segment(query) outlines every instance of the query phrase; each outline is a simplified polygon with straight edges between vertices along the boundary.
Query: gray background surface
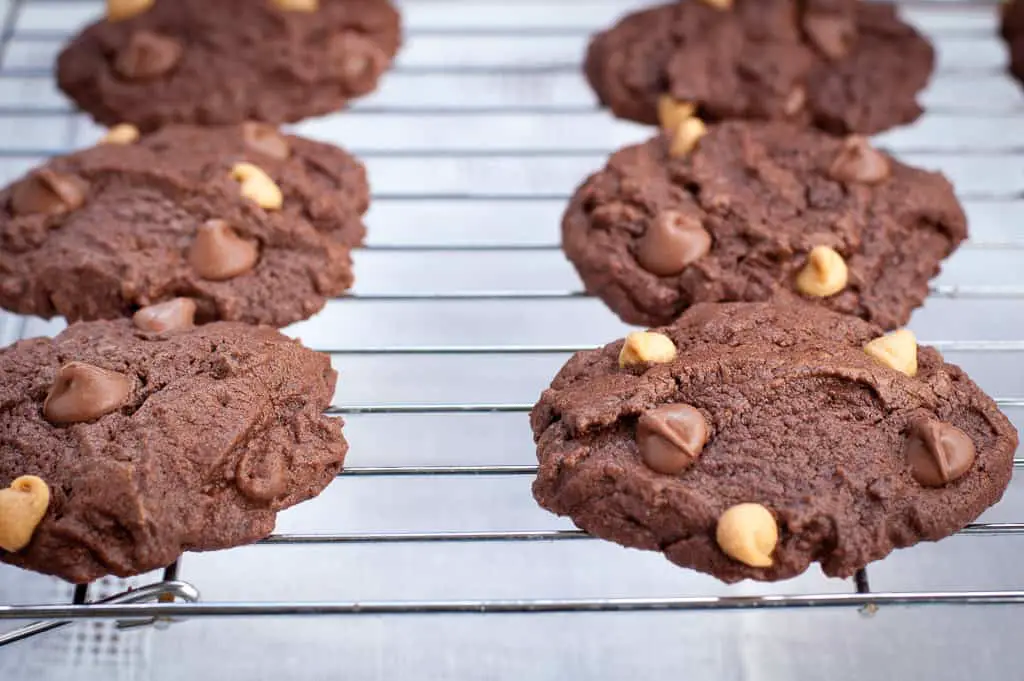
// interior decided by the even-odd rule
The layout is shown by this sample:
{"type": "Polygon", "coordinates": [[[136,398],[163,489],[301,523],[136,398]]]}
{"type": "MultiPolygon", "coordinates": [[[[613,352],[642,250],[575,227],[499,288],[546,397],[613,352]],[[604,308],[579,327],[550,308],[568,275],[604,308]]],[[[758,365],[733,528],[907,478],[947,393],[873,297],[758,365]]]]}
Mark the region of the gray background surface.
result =
{"type": "MultiPolygon", "coordinates": [[[[374,192],[368,248],[358,253],[356,293],[288,331],[318,350],[331,351],[341,376],[335,402],[340,408],[406,406],[406,412],[347,415],[351,467],[525,465],[536,463],[525,412],[461,413],[456,408],[484,404],[526,408],[573,349],[604,343],[628,330],[596,301],[577,295],[580,283],[557,249],[560,212],[571,189],[615,147],[645,138],[649,131],[598,112],[577,67],[589,33],[640,3],[623,0],[562,0],[497,3],[486,0],[405,0],[406,45],[380,90],[347,112],[294,126],[300,132],[345,146],[366,160],[374,192]],[[453,407],[439,413],[416,413],[423,405],[453,407]]],[[[249,678],[457,679],[676,678],[744,680],[1023,679],[1019,658],[1024,606],[884,608],[869,618],[853,610],[749,612],[602,613],[561,615],[414,615],[271,619],[193,620],[162,630],[119,631],[109,622],[88,622],[0,650],[0,679],[112,679],[249,678]]],[[[911,327],[1000,399],[1024,398],[1024,94],[1003,72],[1005,48],[994,36],[997,8],[987,4],[930,1],[905,3],[903,15],[935,40],[940,68],[922,99],[930,112],[916,123],[877,139],[909,162],[944,171],[954,182],[970,216],[972,239],[949,262],[911,327]]],[[[204,601],[538,599],[851,592],[851,582],[825,579],[817,570],[783,584],[724,586],[649,554],[587,541],[251,547],[183,558],[181,576],[201,589],[204,601]]],[[[419,532],[569,529],[571,525],[538,509],[530,496],[531,475],[448,475],[342,475],[320,498],[281,515],[277,532],[419,532]]],[[[69,108],[49,76],[53,57],[68,33],[103,10],[100,1],[0,0],[6,18],[0,85],[0,182],[10,181],[47,155],[92,143],[103,132],[69,108]]],[[[868,570],[875,591],[1024,589],[1024,536],[959,536],[896,553],[868,570]]],[[[0,566],[0,604],[68,602],[71,589],[53,580],[0,566]]],[[[981,519],[988,522],[1024,522],[1024,478],[1018,475],[1004,499],[981,519]]],[[[0,315],[0,342],[59,331],[61,324],[0,315]]],[[[91,590],[93,598],[157,578],[106,581],[91,590]]],[[[1024,409],[1006,408],[1018,425],[1024,424],[1024,409]]]]}

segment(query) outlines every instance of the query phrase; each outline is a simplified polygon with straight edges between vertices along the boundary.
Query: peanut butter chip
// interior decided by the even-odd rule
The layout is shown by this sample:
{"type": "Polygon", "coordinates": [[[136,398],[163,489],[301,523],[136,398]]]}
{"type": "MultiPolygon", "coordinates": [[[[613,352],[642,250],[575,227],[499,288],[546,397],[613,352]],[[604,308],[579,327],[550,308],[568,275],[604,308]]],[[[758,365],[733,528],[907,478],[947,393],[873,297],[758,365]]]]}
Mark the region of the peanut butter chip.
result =
{"type": "Polygon", "coordinates": [[[733,0],[702,0],[705,4],[720,10],[726,10],[730,9],[733,5],[733,0]]]}
{"type": "Polygon", "coordinates": [[[878,183],[886,179],[891,174],[891,165],[889,159],[871,146],[865,137],[853,135],[846,138],[840,151],[830,167],[829,174],[833,179],[841,182],[873,184],[878,183]]]}
{"type": "Polygon", "coordinates": [[[651,364],[667,363],[675,359],[677,352],[675,345],[669,337],[661,333],[642,331],[628,334],[625,339],[619,357],[619,364],[621,368],[651,364]]]}
{"type": "Polygon", "coordinates": [[[707,130],[706,125],[698,118],[692,117],[681,122],[674,132],[670,146],[669,155],[674,158],[683,157],[687,155],[694,150],[701,138],[706,134],[707,130]]]}
{"type": "Polygon", "coordinates": [[[912,377],[916,375],[918,369],[917,360],[917,342],[914,333],[908,329],[901,329],[882,336],[871,341],[864,346],[864,351],[878,362],[912,377]]]}
{"type": "Polygon", "coordinates": [[[280,10],[294,12],[316,12],[319,8],[319,0],[271,0],[272,4],[280,10]]]}
{"type": "Polygon", "coordinates": [[[100,141],[101,144],[124,145],[129,145],[135,143],[140,137],[140,132],[138,128],[132,124],[122,123],[112,127],[100,141]]]}
{"type": "Polygon", "coordinates": [[[213,281],[222,281],[231,279],[252,270],[258,261],[259,251],[257,243],[242,238],[235,230],[222,220],[210,220],[200,227],[190,249],[188,258],[191,266],[201,278],[213,281]]]}
{"type": "Polygon", "coordinates": [[[247,147],[257,153],[279,160],[284,160],[289,158],[291,152],[289,143],[273,125],[251,121],[242,124],[242,132],[244,141],[247,147]]]}
{"type": "Polygon", "coordinates": [[[86,181],[76,176],[59,173],[48,169],[42,169],[33,173],[13,187],[11,198],[11,209],[17,215],[41,214],[52,215],[62,214],[78,209],[84,204],[89,185],[86,181]]]}
{"type": "Polygon", "coordinates": [[[849,52],[856,37],[856,27],[851,19],[840,15],[820,13],[808,13],[803,18],[802,23],[804,32],[817,49],[827,58],[834,61],[845,57],[849,52]]]}
{"type": "Polygon", "coordinates": [[[675,131],[682,122],[692,117],[696,111],[696,105],[690,102],[677,100],[668,94],[661,94],[658,100],[657,109],[659,125],[664,131],[669,132],[675,131]]]}
{"type": "Polygon", "coordinates": [[[107,0],[106,5],[106,17],[108,21],[114,22],[124,20],[145,12],[149,10],[154,4],[154,0],[107,0]]]}
{"type": "Polygon", "coordinates": [[[961,477],[970,469],[976,458],[976,449],[970,437],[960,429],[948,423],[922,418],[911,423],[907,439],[904,446],[904,455],[914,478],[923,486],[932,487],[940,487],[961,477]]]}
{"type": "Polygon", "coordinates": [[[183,54],[183,47],[178,40],[144,30],[139,30],[132,34],[127,44],[118,54],[114,62],[114,68],[119,75],[130,80],[146,80],[155,79],[167,74],[177,66],[183,54]]]}
{"type": "Polygon", "coordinates": [[[843,290],[848,282],[848,267],[840,254],[832,248],[825,246],[815,246],[808,255],[806,264],[796,277],[796,286],[799,291],[807,295],[815,297],[829,297],[843,290]]]}
{"type": "Polygon", "coordinates": [[[136,327],[144,331],[160,333],[190,329],[194,326],[194,318],[197,307],[194,300],[187,298],[176,298],[171,300],[142,308],[133,315],[133,322],[136,327]]]}
{"type": "Polygon", "coordinates": [[[647,271],[659,276],[668,276],[680,273],[688,266],[702,257],[710,250],[711,238],[698,217],[673,210],[666,210],[657,215],[637,244],[636,255],[638,263],[647,271]]]}
{"type": "Polygon", "coordinates": [[[8,488],[0,490],[0,549],[10,552],[16,552],[28,546],[36,529],[46,514],[50,500],[50,491],[48,485],[41,478],[34,476],[21,476],[14,480],[8,488]]]}
{"type": "Polygon", "coordinates": [[[708,439],[709,433],[707,423],[700,411],[690,405],[682,404],[668,404],[649,410],[641,415],[637,423],[636,440],[641,457],[648,467],[657,472],[674,476],[689,467],[696,461],[708,439]]]}
{"type": "Polygon", "coordinates": [[[716,541],[721,549],[731,558],[752,567],[771,567],[773,563],[772,554],[778,544],[778,527],[774,517],[768,509],[761,504],[751,503],[741,503],[727,509],[719,518],[716,530],[716,541]]]}
{"type": "Polygon", "coordinates": [[[127,401],[133,382],[125,375],[81,362],[70,362],[60,368],[43,406],[43,413],[47,420],[56,424],[77,423],[91,421],[117,410],[127,401]]]}

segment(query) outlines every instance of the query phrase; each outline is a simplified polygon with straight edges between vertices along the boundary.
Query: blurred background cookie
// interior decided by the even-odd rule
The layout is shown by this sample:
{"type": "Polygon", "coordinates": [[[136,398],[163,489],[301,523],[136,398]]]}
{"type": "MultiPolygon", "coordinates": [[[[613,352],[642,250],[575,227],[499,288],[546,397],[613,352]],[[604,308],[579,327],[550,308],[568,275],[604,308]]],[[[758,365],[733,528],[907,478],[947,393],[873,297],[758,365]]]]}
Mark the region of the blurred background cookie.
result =
{"type": "Polygon", "coordinates": [[[281,124],[341,109],[349,100],[371,92],[397,52],[401,38],[398,11],[384,0],[108,0],[106,17],[82,31],[60,54],[56,70],[59,87],[78,105],[106,126],[128,121],[146,132],[168,123],[222,124],[258,120],[281,124]]]}

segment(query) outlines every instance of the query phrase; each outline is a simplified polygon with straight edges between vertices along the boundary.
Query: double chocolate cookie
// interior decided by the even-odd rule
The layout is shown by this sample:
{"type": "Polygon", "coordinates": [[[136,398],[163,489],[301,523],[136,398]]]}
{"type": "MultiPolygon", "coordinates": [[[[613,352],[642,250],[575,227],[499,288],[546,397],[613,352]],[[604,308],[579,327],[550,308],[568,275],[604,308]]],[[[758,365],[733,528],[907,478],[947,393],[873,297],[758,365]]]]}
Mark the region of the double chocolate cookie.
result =
{"type": "Polygon", "coordinates": [[[103,144],[47,163],[0,192],[0,306],[19,313],[82,320],[128,316],[140,307],[182,296],[196,301],[198,321],[229,320],[282,326],[308,317],[352,284],[350,248],[361,243],[365,230],[360,216],[368,209],[369,193],[363,165],[339,148],[280,133],[269,125],[253,123],[222,127],[170,126],[140,139],[132,126],[116,126],[103,144]]]}
{"type": "Polygon", "coordinates": [[[817,126],[834,133],[873,133],[914,120],[922,113],[915,96],[927,83],[934,66],[933,50],[924,38],[898,18],[891,4],[846,0],[684,0],[631,14],[592,40],[586,57],[585,72],[601,103],[617,116],[649,124],[658,122],[658,101],[666,99],[693,107],[703,119],[711,121],[734,118],[781,119],[817,126]]]}
{"type": "Polygon", "coordinates": [[[1002,5],[1001,33],[1007,43],[1009,54],[1009,70],[1018,80],[1024,83],[1024,0],[1009,0],[1002,5]]]}
{"type": "Polygon", "coordinates": [[[337,380],[328,357],[307,349],[269,328],[222,322],[191,328],[192,302],[180,300],[140,311],[134,320],[76,323],[54,339],[26,340],[0,351],[0,561],[82,583],[110,574],[127,576],[170,565],[182,552],[220,549],[256,541],[273,531],[276,512],[319,494],[340,470],[347,450],[339,419],[325,417],[337,380]]]}
{"type": "Polygon", "coordinates": [[[60,88],[95,119],[107,125],[128,122],[147,132],[169,123],[225,124],[253,120],[281,123],[336,111],[352,99],[371,92],[391,62],[400,44],[399,14],[386,0],[107,0],[107,17],[88,27],[67,46],[58,58],[57,77],[60,88]]]}
{"type": "Polygon", "coordinates": [[[929,279],[939,272],[939,264],[966,236],[966,219],[949,183],[942,175],[909,167],[872,148],[862,137],[842,138],[780,122],[728,121],[705,128],[696,117],[680,122],[675,135],[663,135],[613,154],[606,167],[586,180],[575,194],[562,221],[563,250],[576,267],[588,291],[602,298],[625,322],[647,325],[667,324],[692,304],[700,302],[758,301],[776,297],[813,299],[836,311],[856,315],[890,329],[903,324],[927,296],[929,279]]]}
{"type": "Polygon", "coordinates": [[[627,546],[663,552],[669,560],[731,582],[748,578],[767,581],[794,577],[817,561],[827,576],[844,577],[898,548],[940,539],[960,530],[1001,497],[1010,479],[1018,434],[993,402],[958,367],[945,363],[937,350],[919,346],[907,329],[883,337],[881,327],[808,304],[734,303],[695,305],[672,326],[635,334],[596,350],[578,353],[566,364],[530,414],[541,466],[533,490],[538,503],[552,512],[568,516],[586,532],[627,546]]]}

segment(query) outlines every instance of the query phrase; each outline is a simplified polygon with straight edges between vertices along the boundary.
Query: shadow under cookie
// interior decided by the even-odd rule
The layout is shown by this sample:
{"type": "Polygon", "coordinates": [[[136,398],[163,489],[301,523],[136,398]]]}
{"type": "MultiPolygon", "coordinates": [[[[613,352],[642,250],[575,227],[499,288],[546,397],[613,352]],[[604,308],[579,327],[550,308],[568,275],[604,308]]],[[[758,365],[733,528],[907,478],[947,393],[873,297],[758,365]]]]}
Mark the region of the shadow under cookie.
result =
{"type": "Polygon", "coordinates": [[[335,111],[345,106],[348,101],[371,92],[397,52],[401,41],[399,13],[387,0],[115,0],[108,3],[108,17],[84,29],[59,55],[56,70],[59,87],[83,109],[106,126],[128,121],[146,132],[170,123],[226,124],[257,120],[280,124],[335,111]]]}
{"type": "Polygon", "coordinates": [[[116,127],[105,144],[52,160],[0,192],[0,305],[14,312],[47,317],[62,315],[72,321],[125,317],[142,307],[181,296],[196,301],[198,321],[227,320],[282,326],[307,318],[353,284],[350,249],[360,244],[366,231],[361,219],[370,201],[364,167],[349,154],[333,146],[283,134],[263,123],[220,127],[170,126],[140,139],[132,128],[116,127]]]}

